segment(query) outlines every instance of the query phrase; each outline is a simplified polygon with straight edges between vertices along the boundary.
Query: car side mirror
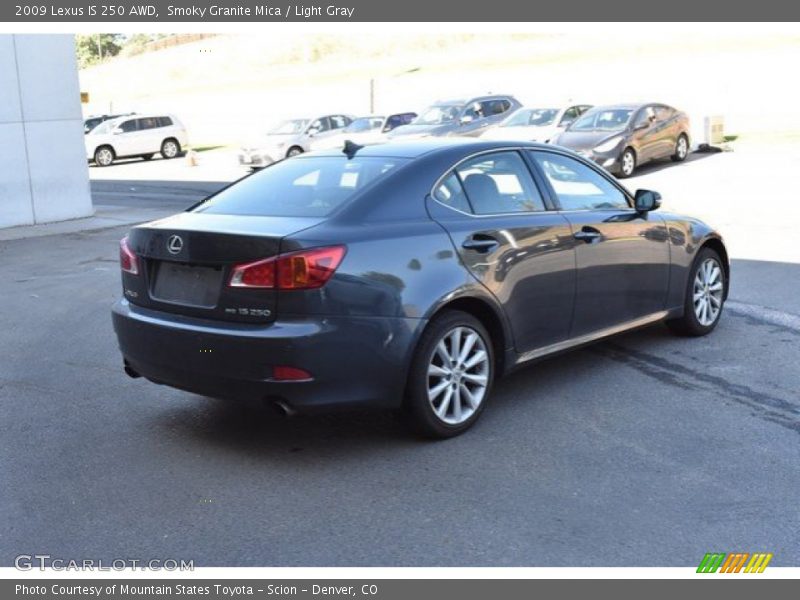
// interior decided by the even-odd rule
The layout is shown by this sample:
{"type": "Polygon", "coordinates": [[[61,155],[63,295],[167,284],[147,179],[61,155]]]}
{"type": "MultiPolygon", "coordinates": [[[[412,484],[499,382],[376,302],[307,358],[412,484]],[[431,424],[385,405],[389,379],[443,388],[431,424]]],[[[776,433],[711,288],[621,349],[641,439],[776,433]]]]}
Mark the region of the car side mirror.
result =
{"type": "Polygon", "coordinates": [[[114,129],[113,128],[112,133],[113,135],[117,135],[123,133],[122,129],[118,127],[114,129]]]}
{"type": "Polygon", "coordinates": [[[474,117],[470,115],[463,115],[460,119],[460,123],[461,125],[465,125],[472,122],[474,119],[474,117]]]}
{"type": "Polygon", "coordinates": [[[310,128],[307,132],[307,133],[309,136],[313,136],[320,132],[318,128],[310,128]]]}
{"type": "Polygon", "coordinates": [[[656,210],[661,206],[661,197],[658,192],[649,190],[640,189],[635,192],[635,208],[638,212],[643,213],[656,210]]]}
{"type": "Polygon", "coordinates": [[[639,131],[647,129],[650,125],[650,123],[648,122],[642,122],[635,125],[634,128],[635,131],[639,131]]]}
{"type": "Polygon", "coordinates": [[[559,127],[565,129],[569,127],[573,122],[573,120],[562,120],[560,124],[559,123],[559,127]]]}

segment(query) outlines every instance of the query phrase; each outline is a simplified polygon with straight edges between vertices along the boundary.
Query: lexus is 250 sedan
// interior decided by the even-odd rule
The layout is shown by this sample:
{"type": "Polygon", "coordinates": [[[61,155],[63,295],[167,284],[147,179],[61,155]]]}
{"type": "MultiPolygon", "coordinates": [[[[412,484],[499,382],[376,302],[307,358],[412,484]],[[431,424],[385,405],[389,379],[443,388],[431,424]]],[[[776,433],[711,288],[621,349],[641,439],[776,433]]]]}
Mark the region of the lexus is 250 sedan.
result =
{"type": "Polygon", "coordinates": [[[620,105],[594,107],[576,120],[564,131],[552,139],[551,142],[568,148],[594,161],[621,178],[630,177],[639,165],[658,159],[670,158],[676,162],[683,162],[687,157],[690,149],[689,120],[685,113],[663,104],[624,104],[620,105]]]}
{"type": "Polygon", "coordinates": [[[643,190],[631,194],[596,164],[563,148],[535,143],[433,139],[309,153],[277,163],[226,188],[183,213],[133,228],[120,244],[123,296],[113,307],[113,321],[127,374],[211,397],[268,401],[286,413],[308,413],[345,406],[400,408],[417,428],[429,436],[446,437],[461,433],[476,421],[491,398],[493,381],[517,366],[627,330],[663,321],[676,333],[705,336],[717,326],[728,291],[729,261],[720,235],[701,221],[661,211],[659,194],[643,190]]]}

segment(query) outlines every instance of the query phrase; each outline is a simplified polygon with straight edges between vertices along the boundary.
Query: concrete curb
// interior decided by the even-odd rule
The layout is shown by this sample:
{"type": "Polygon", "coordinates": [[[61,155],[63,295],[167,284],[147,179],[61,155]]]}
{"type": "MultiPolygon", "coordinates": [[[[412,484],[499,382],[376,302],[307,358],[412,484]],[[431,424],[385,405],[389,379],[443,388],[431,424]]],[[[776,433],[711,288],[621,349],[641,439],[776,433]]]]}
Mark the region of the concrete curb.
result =
{"type": "Polygon", "coordinates": [[[173,209],[166,210],[154,208],[142,209],[105,205],[96,205],[94,216],[66,221],[0,229],[0,241],[8,241],[29,238],[106,229],[146,222],[166,217],[180,211],[173,209]]]}

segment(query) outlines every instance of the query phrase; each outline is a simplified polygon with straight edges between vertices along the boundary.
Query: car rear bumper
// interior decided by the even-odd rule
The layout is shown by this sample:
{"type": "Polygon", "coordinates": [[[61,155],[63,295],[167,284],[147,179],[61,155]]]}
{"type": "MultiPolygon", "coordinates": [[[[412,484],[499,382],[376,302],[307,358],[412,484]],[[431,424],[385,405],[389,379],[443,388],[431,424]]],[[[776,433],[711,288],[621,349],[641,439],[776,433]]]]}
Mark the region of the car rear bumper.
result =
{"type": "Polygon", "coordinates": [[[279,401],[293,411],[308,413],[342,407],[397,407],[401,402],[410,352],[425,322],[419,319],[360,317],[324,317],[285,319],[268,324],[225,323],[164,313],[135,306],[123,299],[112,307],[113,323],[125,364],[128,368],[154,382],[215,398],[279,401]],[[307,370],[313,379],[301,381],[275,381],[272,368],[277,365],[290,366],[307,370]]]}
{"type": "Polygon", "coordinates": [[[272,164],[278,160],[277,156],[271,153],[260,151],[255,151],[251,152],[247,151],[240,151],[238,154],[238,161],[240,165],[255,168],[260,168],[268,166],[272,164]]]}

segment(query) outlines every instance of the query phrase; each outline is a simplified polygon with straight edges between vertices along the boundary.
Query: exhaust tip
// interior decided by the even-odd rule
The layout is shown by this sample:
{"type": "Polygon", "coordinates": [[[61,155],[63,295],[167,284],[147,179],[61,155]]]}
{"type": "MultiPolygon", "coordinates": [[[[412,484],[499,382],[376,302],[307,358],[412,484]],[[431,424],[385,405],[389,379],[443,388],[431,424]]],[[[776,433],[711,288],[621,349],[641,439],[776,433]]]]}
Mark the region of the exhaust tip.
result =
{"type": "Polygon", "coordinates": [[[296,414],[296,410],[291,407],[285,400],[279,399],[271,399],[267,401],[272,406],[279,415],[286,418],[292,417],[296,414]]]}

